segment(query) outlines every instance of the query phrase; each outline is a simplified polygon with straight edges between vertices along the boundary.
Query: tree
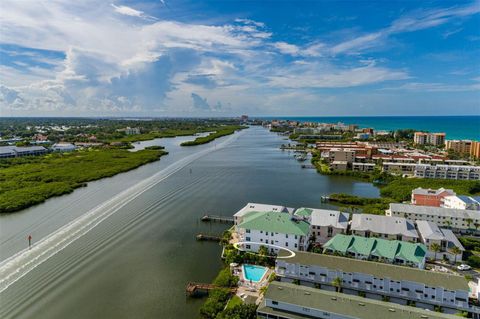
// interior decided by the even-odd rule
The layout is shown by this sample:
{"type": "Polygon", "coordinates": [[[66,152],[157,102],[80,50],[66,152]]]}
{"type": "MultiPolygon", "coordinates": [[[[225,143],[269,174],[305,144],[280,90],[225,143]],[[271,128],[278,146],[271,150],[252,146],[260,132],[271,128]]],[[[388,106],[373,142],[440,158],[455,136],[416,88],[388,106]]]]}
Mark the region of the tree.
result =
{"type": "Polygon", "coordinates": [[[430,248],[434,253],[434,260],[438,259],[437,258],[437,253],[441,251],[441,246],[437,243],[432,243],[432,246],[431,244],[430,248]]]}
{"type": "Polygon", "coordinates": [[[455,246],[451,249],[452,254],[454,254],[454,264],[456,264],[457,256],[459,253],[460,255],[462,251],[461,251],[459,247],[455,246]]]}
{"type": "Polygon", "coordinates": [[[339,292],[341,292],[342,286],[342,279],[340,277],[336,277],[332,282],[332,285],[336,287],[336,291],[339,292]]]}

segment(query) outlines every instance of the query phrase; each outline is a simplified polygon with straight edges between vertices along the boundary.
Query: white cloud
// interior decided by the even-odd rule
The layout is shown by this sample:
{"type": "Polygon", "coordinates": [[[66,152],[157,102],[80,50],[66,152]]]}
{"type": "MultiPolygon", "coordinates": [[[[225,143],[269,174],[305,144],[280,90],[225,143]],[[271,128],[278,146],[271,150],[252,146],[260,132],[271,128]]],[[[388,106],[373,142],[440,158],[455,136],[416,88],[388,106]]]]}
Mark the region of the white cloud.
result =
{"type": "Polygon", "coordinates": [[[292,56],[298,55],[300,50],[298,46],[284,42],[277,42],[273,43],[273,46],[278,49],[281,53],[285,54],[294,55],[292,56]]]}
{"type": "Polygon", "coordinates": [[[381,89],[386,91],[391,90],[403,90],[407,91],[430,92],[455,92],[480,91],[480,83],[460,84],[433,83],[411,82],[395,87],[388,87],[381,89]]]}
{"type": "Polygon", "coordinates": [[[114,9],[114,11],[120,14],[135,17],[146,19],[151,19],[156,20],[156,18],[147,15],[142,11],[137,10],[127,6],[121,5],[118,6],[114,4],[110,4],[114,9]]]}

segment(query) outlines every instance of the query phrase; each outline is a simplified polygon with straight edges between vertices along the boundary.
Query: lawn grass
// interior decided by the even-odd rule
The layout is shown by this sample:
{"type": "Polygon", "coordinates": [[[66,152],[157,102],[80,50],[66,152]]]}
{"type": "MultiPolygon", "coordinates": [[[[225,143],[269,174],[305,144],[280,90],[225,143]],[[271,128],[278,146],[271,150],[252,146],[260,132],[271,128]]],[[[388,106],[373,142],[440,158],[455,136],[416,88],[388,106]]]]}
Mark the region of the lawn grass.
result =
{"type": "Polygon", "coordinates": [[[228,301],[226,308],[227,309],[235,307],[235,306],[243,304],[243,302],[241,298],[236,295],[232,295],[234,296],[228,301]]]}
{"type": "Polygon", "coordinates": [[[0,213],[11,213],[34,205],[42,202],[49,198],[72,192],[75,188],[86,186],[87,182],[107,177],[130,170],[158,159],[167,152],[160,150],[143,150],[135,152],[119,149],[92,149],[66,153],[56,153],[42,156],[0,161],[0,167],[4,167],[0,171],[0,213]]]}

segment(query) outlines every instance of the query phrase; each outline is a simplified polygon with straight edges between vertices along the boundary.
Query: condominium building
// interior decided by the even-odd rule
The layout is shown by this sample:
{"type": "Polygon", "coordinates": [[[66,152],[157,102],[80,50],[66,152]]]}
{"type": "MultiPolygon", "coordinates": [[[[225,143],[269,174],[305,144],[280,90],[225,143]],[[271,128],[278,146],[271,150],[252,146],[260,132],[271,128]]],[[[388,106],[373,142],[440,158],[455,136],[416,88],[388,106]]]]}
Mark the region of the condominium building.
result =
{"type": "Polygon", "coordinates": [[[452,150],[457,153],[464,154],[470,154],[471,149],[472,145],[472,141],[470,140],[447,140],[445,145],[445,149],[448,150],[452,150]]]}
{"type": "Polygon", "coordinates": [[[480,158],[480,141],[472,141],[472,143],[470,151],[470,155],[475,158],[480,158]]]}
{"type": "Polygon", "coordinates": [[[421,164],[417,164],[415,168],[414,177],[423,178],[449,179],[458,180],[480,180],[480,166],[448,165],[439,165],[421,164]]]}
{"type": "Polygon", "coordinates": [[[420,187],[413,190],[411,196],[411,202],[413,205],[424,206],[429,206],[442,207],[444,200],[444,198],[448,196],[452,196],[456,195],[454,191],[450,189],[446,189],[442,188],[438,189],[425,189],[420,187]]]}
{"type": "MultiPolygon", "coordinates": [[[[334,236],[338,234],[342,234],[346,233],[348,227],[348,223],[350,214],[338,211],[333,210],[317,209],[307,209],[311,210],[310,219],[311,235],[313,235],[316,243],[324,243],[334,236]]],[[[298,211],[305,210],[305,208],[297,210],[298,211]]]]}
{"type": "Polygon", "coordinates": [[[427,246],[428,250],[427,257],[432,259],[439,260],[445,259],[453,262],[462,260],[462,254],[465,249],[451,230],[444,228],[439,228],[438,225],[432,222],[421,220],[416,222],[419,235],[422,242],[427,246]],[[459,249],[460,253],[455,254],[452,250],[455,246],[459,249]],[[438,251],[435,251],[435,245],[432,249],[433,244],[437,245],[438,251]]]}
{"type": "Polygon", "coordinates": [[[431,133],[419,132],[415,132],[414,137],[414,144],[423,145],[429,144],[430,145],[439,146],[443,146],[445,143],[445,138],[446,134],[444,133],[431,133]]]}
{"type": "Polygon", "coordinates": [[[267,247],[271,252],[275,253],[279,252],[279,248],[286,248],[294,251],[305,250],[308,246],[310,227],[309,223],[302,218],[289,213],[275,212],[270,211],[268,212],[251,212],[247,213],[242,217],[242,221],[236,225],[236,229],[239,240],[242,244],[242,248],[249,251],[257,251],[263,245],[267,247]]]}
{"type": "Polygon", "coordinates": [[[275,272],[282,282],[295,282],[299,284],[325,290],[334,291],[338,282],[344,293],[355,295],[362,294],[367,298],[380,300],[388,298],[390,302],[404,305],[410,304],[420,308],[432,310],[438,307],[442,307],[444,313],[457,313],[462,310],[472,313],[478,313],[479,309],[470,304],[468,299],[469,293],[468,281],[462,276],[422,270],[414,268],[374,262],[322,254],[317,254],[302,252],[297,252],[292,258],[282,258],[288,256],[282,252],[276,260],[275,272]]]}
{"type": "Polygon", "coordinates": [[[442,206],[442,207],[447,208],[459,209],[468,210],[480,210],[480,196],[472,196],[460,195],[458,196],[447,196],[443,199],[442,206]]]}
{"type": "Polygon", "coordinates": [[[346,161],[332,161],[329,166],[331,170],[336,171],[345,171],[348,169],[349,165],[350,164],[346,161]]]}
{"type": "Polygon", "coordinates": [[[358,296],[324,290],[282,282],[271,282],[266,291],[264,299],[257,309],[257,314],[258,318],[269,319],[301,319],[306,318],[357,319],[454,319],[459,318],[452,315],[429,311],[423,309],[400,305],[383,301],[368,299],[358,296]]]}
{"type": "Polygon", "coordinates": [[[353,162],[355,158],[355,150],[343,149],[334,148],[329,151],[329,162],[331,162],[340,161],[349,163],[349,164],[353,162]]]}
{"type": "Polygon", "coordinates": [[[387,172],[391,174],[404,175],[414,175],[417,164],[413,163],[406,163],[388,162],[384,162],[382,165],[384,173],[385,172],[387,172]]]}
{"type": "Polygon", "coordinates": [[[403,217],[411,221],[416,221],[423,220],[432,222],[441,227],[450,228],[455,232],[459,232],[463,233],[467,232],[480,233],[478,229],[480,226],[480,212],[478,211],[457,209],[439,207],[417,206],[408,204],[392,203],[386,211],[386,216],[403,217]]]}
{"type": "Polygon", "coordinates": [[[339,254],[343,256],[352,257],[357,259],[377,261],[408,266],[423,269],[425,265],[425,261],[427,253],[427,247],[423,244],[406,242],[395,240],[388,240],[377,238],[368,238],[351,235],[346,235],[338,234],[323,245],[323,249],[324,253],[328,253],[339,254]]]}
{"type": "Polygon", "coordinates": [[[234,219],[234,224],[237,225],[243,221],[243,217],[248,213],[253,212],[288,212],[288,208],[287,208],[283,206],[266,204],[254,203],[249,203],[241,209],[236,213],[233,215],[234,219]]]}
{"type": "Polygon", "coordinates": [[[364,214],[353,214],[350,229],[352,234],[364,237],[375,237],[393,240],[408,241],[417,242],[418,238],[418,235],[413,222],[401,217],[391,217],[378,215],[364,214]]]}
{"type": "Polygon", "coordinates": [[[30,146],[26,147],[8,146],[0,146],[0,158],[9,158],[27,156],[33,156],[47,154],[48,150],[42,146],[30,146]]]}
{"type": "Polygon", "coordinates": [[[375,164],[373,163],[361,163],[355,162],[353,163],[352,164],[352,170],[358,172],[373,172],[375,169],[375,164]]]}

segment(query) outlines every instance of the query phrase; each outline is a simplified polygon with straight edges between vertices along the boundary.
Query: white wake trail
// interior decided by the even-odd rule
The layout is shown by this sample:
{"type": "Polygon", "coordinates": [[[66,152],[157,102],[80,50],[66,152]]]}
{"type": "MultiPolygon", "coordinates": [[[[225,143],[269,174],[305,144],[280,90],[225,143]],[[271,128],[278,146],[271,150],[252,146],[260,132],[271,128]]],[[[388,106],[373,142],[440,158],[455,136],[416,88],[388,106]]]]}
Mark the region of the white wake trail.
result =
{"type": "Polygon", "coordinates": [[[150,177],[138,183],[101,204],[52,233],[39,241],[29,249],[28,248],[21,251],[0,263],[0,293],[24,276],[36,267],[48,259],[91,230],[103,221],[140,195],[197,159],[207,154],[227,146],[245,132],[243,130],[228,137],[223,141],[215,145],[188,156],[172,164],[150,177]]]}

